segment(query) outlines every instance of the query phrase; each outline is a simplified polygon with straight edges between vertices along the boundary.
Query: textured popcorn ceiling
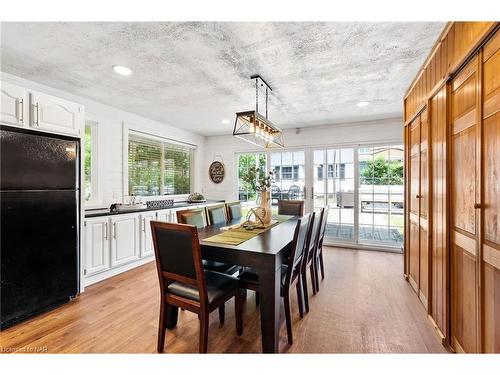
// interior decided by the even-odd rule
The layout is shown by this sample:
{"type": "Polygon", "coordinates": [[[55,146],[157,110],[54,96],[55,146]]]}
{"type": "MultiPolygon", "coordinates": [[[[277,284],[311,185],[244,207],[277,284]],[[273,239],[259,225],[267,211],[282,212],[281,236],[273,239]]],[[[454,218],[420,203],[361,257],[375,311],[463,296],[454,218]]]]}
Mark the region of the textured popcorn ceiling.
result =
{"type": "Polygon", "coordinates": [[[402,96],[444,27],[444,23],[415,22],[409,23],[198,23],[86,23],[1,23],[1,70],[31,80],[57,88],[204,135],[230,134],[236,111],[252,110],[256,96],[249,76],[258,72],[273,88],[269,106],[270,119],[281,128],[304,127],[402,116],[402,96]],[[133,75],[126,77],[115,74],[111,67],[115,64],[124,65],[133,69],[133,75]],[[368,101],[372,104],[361,109],[355,105],[360,101],[368,101]],[[230,124],[221,124],[222,119],[230,120],[230,124]]]}

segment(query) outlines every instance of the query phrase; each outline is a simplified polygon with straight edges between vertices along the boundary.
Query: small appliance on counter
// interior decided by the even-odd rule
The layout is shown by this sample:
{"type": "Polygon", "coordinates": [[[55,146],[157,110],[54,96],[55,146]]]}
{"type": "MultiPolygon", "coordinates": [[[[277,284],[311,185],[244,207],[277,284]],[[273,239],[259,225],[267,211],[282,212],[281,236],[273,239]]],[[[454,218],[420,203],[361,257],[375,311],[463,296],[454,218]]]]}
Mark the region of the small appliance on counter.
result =
{"type": "Polygon", "coordinates": [[[142,210],[148,208],[145,204],[141,203],[127,204],[115,203],[110,205],[110,212],[118,212],[131,211],[142,210]]]}
{"type": "Polygon", "coordinates": [[[204,196],[201,194],[196,192],[189,195],[187,201],[189,203],[201,203],[206,202],[206,200],[204,196]]]}

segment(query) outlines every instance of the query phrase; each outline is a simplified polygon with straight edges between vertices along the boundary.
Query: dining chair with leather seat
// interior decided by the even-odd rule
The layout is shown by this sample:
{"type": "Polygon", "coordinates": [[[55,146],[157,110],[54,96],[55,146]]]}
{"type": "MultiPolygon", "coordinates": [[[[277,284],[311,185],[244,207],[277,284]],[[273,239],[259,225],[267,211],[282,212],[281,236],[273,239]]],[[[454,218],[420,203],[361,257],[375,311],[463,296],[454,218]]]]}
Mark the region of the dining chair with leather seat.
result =
{"type": "MultiPolygon", "coordinates": [[[[202,263],[201,252],[197,229],[195,226],[154,221],[150,221],[155,254],[155,258],[160,287],[160,308],[157,349],[160,353],[164,351],[167,317],[167,313],[172,307],[185,309],[197,314],[200,322],[199,340],[199,353],[206,353],[208,345],[209,314],[216,309],[220,310],[229,299],[235,297],[235,305],[236,327],[238,335],[242,334],[243,329],[242,318],[242,293],[239,287],[239,280],[235,277],[226,274],[205,270],[202,263]]],[[[224,316],[220,314],[222,325],[224,316]]]]}
{"type": "Polygon", "coordinates": [[[302,200],[278,200],[278,214],[282,215],[286,215],[301,216],[304,214],[304,201],[302,200]]]}
{"type": "Polygon", "coordinates": [[[237,201],[237,202],[226,203],[226,208],[227,212],[228,220],[233,220],[238,219],[242,217],[242,211],[241,202],[237,201]]]}
{"type": "Polygon", "coordinates": [[[226,223],[228,220],[226,206],[224,203],[220,204],[209,206],[206,207],[206,213],[209,225],[212,225],[226,223]]]}
{"type": "MultiPolygon", "coordinates": [[[[280,277],[281,284],[280,293],[284,300],[284,304],[288,341],[291,346],[293,343],[293,339],[291,313],[290,298],[290,293],[294,284],[296,288],[299,307],[299,313],[302,319],[304,308],[303,302],[302,275],[301,271],[302,259],[306,243],[308,233],[311,222],[309,213],[298,219],[294,233],[288,265],[282,265],[280,277]]],[[[240,283],[241,288],[259,291],[259,281],[257,272],[253,269],[245,269],[245,271],[239,275],[240,283]]]]}
{"type": "MultiPolygon", "coordinates": [[[[199,208],[195,209],[180,210],[176,212],[177,218],[177,222],[183,224],[190,224],[195,226],[199,229],[203,228],[209,224],[205,208],[199,208]]],[[[203,264],[205,269],[218,272],[230,274],[234,274],[241,269],[241,267],[220,262],[207,260],[203,260],[203,264]]]]}

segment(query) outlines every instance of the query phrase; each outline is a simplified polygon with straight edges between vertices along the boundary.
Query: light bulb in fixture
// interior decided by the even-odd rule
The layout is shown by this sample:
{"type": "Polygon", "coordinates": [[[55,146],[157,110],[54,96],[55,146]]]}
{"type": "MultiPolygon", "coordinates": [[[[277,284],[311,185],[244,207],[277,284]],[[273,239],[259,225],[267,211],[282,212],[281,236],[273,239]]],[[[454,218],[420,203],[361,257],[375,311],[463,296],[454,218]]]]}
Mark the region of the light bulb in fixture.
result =
{"type": "Polygon", "coordinates": [[[113,65],[113,69],[116,73],[121,75],[128,76],[132,74],[132,70],[130,68],[123,66],[117,65],[113,65]]]}
{"type": "Polygon", "coordinates": [[[360,101],[362,102],[358,102],[356,105],[361,108],[361,107],[365,107],[369,105],[370,103],[367,101],[360,101]]]}

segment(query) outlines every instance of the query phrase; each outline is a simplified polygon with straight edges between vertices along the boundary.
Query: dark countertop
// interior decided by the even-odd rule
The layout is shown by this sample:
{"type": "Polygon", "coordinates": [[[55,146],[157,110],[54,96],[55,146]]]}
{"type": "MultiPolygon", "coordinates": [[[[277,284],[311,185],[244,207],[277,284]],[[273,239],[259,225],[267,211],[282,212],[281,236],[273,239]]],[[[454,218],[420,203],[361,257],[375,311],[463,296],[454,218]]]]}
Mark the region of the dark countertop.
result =
{"type": "Polygon", "coordinates": [[[150,208],[130,210],[127,211],[111,212],[109,208],[101,209],[93,209],[85,210],[85,218],[89,218],[102,216],[115,215],[137,213],[151,211],[156,211],[169,209],[173,209],[187,207],[202,205],[214,204],[219,203],[224,203],[224,200],[207,200],[206,202],[200,203],[189,203],[185,201],[176,202],[172,207],[160,208],[150,208]]]}

